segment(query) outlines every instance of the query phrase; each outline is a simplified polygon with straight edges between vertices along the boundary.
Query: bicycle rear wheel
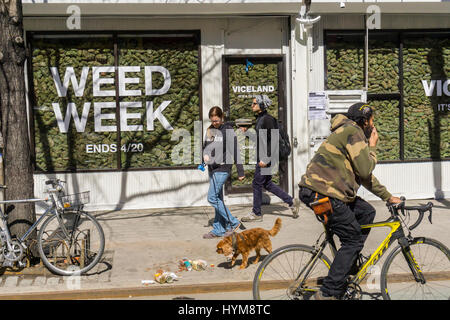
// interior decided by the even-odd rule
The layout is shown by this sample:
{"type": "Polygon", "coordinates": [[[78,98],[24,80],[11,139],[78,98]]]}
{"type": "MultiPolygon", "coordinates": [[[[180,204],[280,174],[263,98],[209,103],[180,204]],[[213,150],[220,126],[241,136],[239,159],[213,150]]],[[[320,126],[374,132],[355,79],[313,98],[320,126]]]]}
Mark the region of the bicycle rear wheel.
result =
{"type": "Polygon", "coordinates": [[[329,259],[323,253],[316,261],[310,271],[304,284],[299,287],[297,279],[299,275],[302,280],[310,263],[316,254],[313,248],[308,246],[295,244],[282,247],[274,251],[265,258],[257,269],[253,282],[253,296],[255,300],[276,300],[309,299],[318,289],[322,279],[327,276],[329,268],[331,264],[329,259]]]}
{"type": "Polygon", "coordinates": [[[381,274],[381,292],[384,299],[401,300],[448,300],[450,297],[450,251],[445,245],[435,240],[427,238],[416,238],[410,241],[410,247],[413,258],[419,267],[425,280],[425,283],[416,280],[404,255],[401,246],[396,247],[387,258],[383,266],[381,274]]]}
{"type": "Polygon", "coordinates": [[[39,231],[38,236],[38,247],[39,253],[43,262],[50,271],[60,275],[67,276],[77,274],[79,275],[87,272],[95,266],[99,261],[103,253],[105,244],[104,235],[102,228],[96,219],[88,213],[83,211],[65,211],[58,216],[55,214],[46,219],[39,231]]]}

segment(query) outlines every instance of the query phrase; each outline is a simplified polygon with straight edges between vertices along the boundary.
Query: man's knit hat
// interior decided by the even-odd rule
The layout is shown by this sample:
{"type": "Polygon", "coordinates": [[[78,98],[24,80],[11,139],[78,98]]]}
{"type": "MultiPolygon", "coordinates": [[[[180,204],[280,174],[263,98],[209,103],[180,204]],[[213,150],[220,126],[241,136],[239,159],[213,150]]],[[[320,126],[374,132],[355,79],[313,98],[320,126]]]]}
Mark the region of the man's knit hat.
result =
{"type": "Polygon", "coordinates": [[[364,120],[368,120],[372,116],[373,112],[372,108],[366,103],[358,102],[360,103],[356,103],[349,107],[348,111],[347,112],[347,118],[348,118],[358,123],[364,120]]]}
{"type": "Polygon", "coordinates": [[[268,108],[272,103],[272,102],[267,95],[258,95],[254,98],[256,98],[256,102],[257,102],[261,109],[262,110],[264,110],[268,108]]]}

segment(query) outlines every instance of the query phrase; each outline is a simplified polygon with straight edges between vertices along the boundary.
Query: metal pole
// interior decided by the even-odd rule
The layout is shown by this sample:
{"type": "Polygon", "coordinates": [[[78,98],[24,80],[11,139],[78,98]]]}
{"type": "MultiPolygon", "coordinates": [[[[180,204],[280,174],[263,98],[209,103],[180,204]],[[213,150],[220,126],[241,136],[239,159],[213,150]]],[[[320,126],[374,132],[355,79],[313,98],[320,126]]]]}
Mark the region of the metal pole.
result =
{"type": "MultiPolygon", "coordinates": [[[[3,155],[3,146],[1,146],[0,149],[0,185],[2,185],[3,186],[5,182],[4,179],[4,174],[3,155]]],[[[4,188],[0,188],[0,200],[4,200],[5,198],[5,193],[4,188]]],[[[5,205],[1,203],[0,207],[3,213],[4,211],[5,213],[5,205]]]]}
{"type": "Polygon", "coordinates": [[[365,88],[366,92],[368,91],[369,81],[368,76],[368,72],[369,66],[368,65],[369,43],[369,29],[367,23],[368,16],[366,14],[365,17],[365,27],[366,31],[365,36],[365,88]]]}

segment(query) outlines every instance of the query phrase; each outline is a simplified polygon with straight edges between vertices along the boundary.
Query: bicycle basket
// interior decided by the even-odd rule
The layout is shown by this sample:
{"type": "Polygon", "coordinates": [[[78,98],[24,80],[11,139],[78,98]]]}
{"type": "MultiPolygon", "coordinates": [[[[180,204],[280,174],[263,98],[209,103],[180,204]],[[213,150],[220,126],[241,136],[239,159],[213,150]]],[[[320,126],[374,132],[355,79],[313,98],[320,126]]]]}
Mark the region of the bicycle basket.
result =
{"type": "Polygon", "coordinates": [[[87,192],[83,192],[64,196],[61,197],[61,201],[63,205],[63,208],[66,209],[77,207],[90,202],[90,191],[85,191],[87,192]]]}

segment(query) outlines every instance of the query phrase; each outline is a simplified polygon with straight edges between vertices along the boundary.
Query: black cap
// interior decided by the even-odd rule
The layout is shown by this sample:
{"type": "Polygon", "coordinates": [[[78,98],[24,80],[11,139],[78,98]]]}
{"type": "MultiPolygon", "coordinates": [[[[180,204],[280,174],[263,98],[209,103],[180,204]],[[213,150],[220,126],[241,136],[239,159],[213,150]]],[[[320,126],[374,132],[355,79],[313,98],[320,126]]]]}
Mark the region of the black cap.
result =
{"type": "Polygon", "coordinates": [[[373,112],[371,107],[366,103],[358,102],[360,103],[356,103],[349,107],[348,111],[347,112],[347,118],[348,118],[358,123],[362,121],[363,120],[367,120],[371,117],[373,112]]]}

